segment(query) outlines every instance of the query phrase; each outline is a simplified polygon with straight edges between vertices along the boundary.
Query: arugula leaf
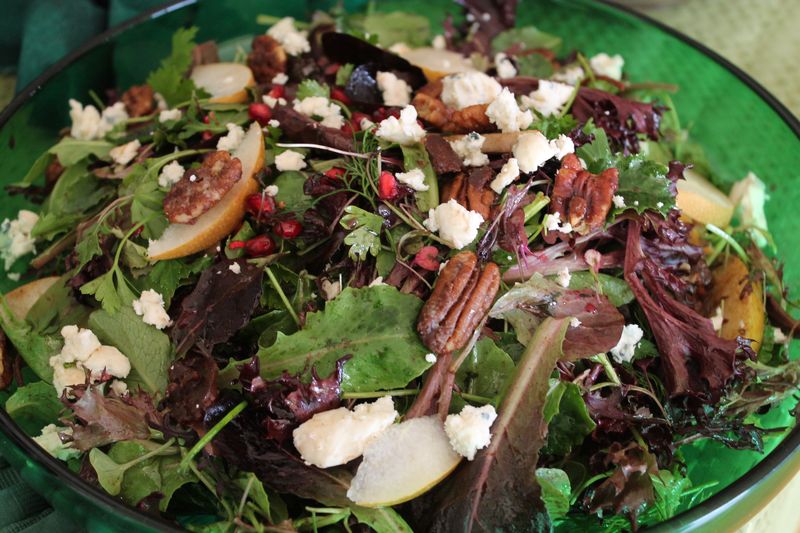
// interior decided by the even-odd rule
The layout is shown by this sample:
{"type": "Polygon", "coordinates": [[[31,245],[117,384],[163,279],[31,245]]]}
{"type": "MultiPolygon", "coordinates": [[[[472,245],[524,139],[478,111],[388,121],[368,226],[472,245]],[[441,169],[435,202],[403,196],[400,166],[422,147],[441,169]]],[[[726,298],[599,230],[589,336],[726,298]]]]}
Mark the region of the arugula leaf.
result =
{"type": "Polygon", "coordinates": [[[315,96],[329,98],[330,96],[330,89],[327,85],[319,83],[318,81],[311,79],[307,79],[300,83],[297,89],[296,97],[298,100],[302,100],[306,98],[315,96]]]}
{"type": "Polygon", "coordinates": [[[304,184],[307,178],[304,173],[297,171],[287,171],[278,175],[273,184],[280,188],[275,198],[277,203],[284,202],[286,210],[298,213],[303,212],[313,206],[313,198],[305,194],[304,189],[304,184]]]}
{"type": "Polygon", "coordinates": [[[526,27],[512,28],[504,31],[499,34],[493,39],[491,44],[493,53],[502,52],[516,45],[520,45],[524,51],[544,48],[557,53],[562,44],[561,37],[544,32],[533,26],[524,26],[526,27]]]}
{"type": "Polygon", "coordinates": [[[103,344],[115,346],[131,361],[131,372],[126,380],[130,388],[134,390],[137,385],[149,393],[164,392],[168,381],[168,370],[174,356],[169,336],[154,327],[146,324],[136,314],[131,306],[125,306],[113,315],[105,310],[97,310],[89,316],[88,327],[96,334],[103,344]]]}
{"type": "Polygon", "coordinates": [[[568,454],[572,448],[581,444],[586,436],[590,434],[596,426],[589,413],[578,386],[570,382],[559,381],[548,390],[544,411],[544,416],[548,426],[547,442],[544,448],[545,453],[561,456],[568,454]]]}
{"type": "Polygon", "coordinates": [[[646,159],[640,155],[621,158],[616,165],[619,171],[619,184],[616,194],[624,198],[626,207],[614,209],[615,215],[631,208],[640,214],[648,210],[653,210],[665,215],[675,206],[675,198],[671,192],[672,182],[667,178],[668,168],[661,164],[646,159]]]}
{"type": "Polygon", "coordinates": [[[109,152],[115,146],[111,143],[103,140],[81,140],[70,137],[64,137],[61,141],[49,149],[48,153],[56,155],[61,165],[65,167],[69,167],[92,156],[105,161],[110,161],[109,152]]]}
{"type": "Polygon", "coordinates": [[[402,516],[390,507],[378,508],[367,508],[358,506],[354,506],[350,509],[360,524],[366,524],[377,533],[414,533],[411,528],[402,517],[402,516]]]}
{"type": "Polygon", "coordinates": [[[346,63],[337,70],[335,82],[336,86],[345,86],[349,80],[355,67],[352,63],[346,63]]]}
{"type": "Polygon", "coordinates": [[[541,488],[541,496],[551,520],[552,521],[565,516],[569,510],[570,506],[571,484],[568,476],[563,470],[555,468],[537,468],[535,473],[537,482],[541,488]]]}
{"type": "Polygon", "coordinates": [[[194,82],[186,76],[192,61],[192,51],[195,45],[194,38],[199,28],[195,27],[178,29],[172,37],[172,50],[170,55],[162,61],[160,67],[148,75],[147,82],[154,91],[161,94],[169,106],[174,106],[191,98],[196,89],[194,82]]]}
{"type": "Polygon", "coordinates": [[[425,213],[439,205],[438,179],[432,167],[427,150],[422,143],[418,143],[408,146],[401,146],[404,159],[404,167],[406,171],[416,168],[422,169],[424,176],[424,182],[428,187],[428,191],[420,191],[415,193],[418,208],[425,213]]]}
{"type": "Polygon", "coordinates": [[[359,289],[346,288],[337,298],[327,303],[324,311],[307,314],[305,329],[289,336],[279,333],[275,345],[259,350],[262,376],[273,380],[285,371],[309,375],[313,366],[320,375],[326,375],[333,371],[338,360],[348,355],[353,357],[345,363],[342,390],[348,392],[387,390],[405,386],[431,366],[424,358],[428,351],[422,344],[415,330],[416,321],[422,302],[414,296],[403,294],[392,286],[377,286],[359,289]]]}
{"type": "Polygon", "coordinates": [[[53,386],[45,381],[37,381],[18,388],[7,400],[5,404],[5,409],[9,416],[29,435],[38,435],[43,427],[49,424],[57,422],[63,407],[53,386]]]}
{"type": "Polygon", "coordinates": [[[345,210],[346,214],[340,219],[340,226],[351,231],[344,239],[344,243],[350,246],[349,257],[355,261],[365,261],[370,254],[376,257],[381,249],[380,233],[383,226],[383,218],[377,215],[355,206],[348,206],[345,210]]]}

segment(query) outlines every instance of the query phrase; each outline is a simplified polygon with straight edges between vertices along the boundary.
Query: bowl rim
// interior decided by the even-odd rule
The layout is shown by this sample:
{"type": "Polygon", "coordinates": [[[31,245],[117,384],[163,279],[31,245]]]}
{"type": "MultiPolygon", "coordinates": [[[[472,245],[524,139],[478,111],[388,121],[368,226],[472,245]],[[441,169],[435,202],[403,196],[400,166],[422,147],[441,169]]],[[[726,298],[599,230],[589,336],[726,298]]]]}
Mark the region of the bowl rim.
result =
{"type": "MultiPolygon", "coordinates": [[[[726,513],[755,489],[763,486],[796,456],[800,456],[800,424],[796,424],[787,436],[753,468],[716,494],[699,504],[665,521],[645,529],[673,531],[688,526],[693,529],[706,527],[717,517],[726,513]]],[[[0,408],[0,428],[8,439],[28,456],[84,498],[98,500],[126,518],[156,530],[175,532],[184,531],[167,520],[147,515],[111,496],[99,488],[86,482],[67,468],[66,464],[51,456],[26,435],[4,410],[0,408]]],[[[197,4],[203,0],[172,0],[133,17],[93,37],[46,69],[20,91],[0,113],[0,129],[4,126],[16,112],[52,78],[88,52],[133,27],[154,18],[197,4]]],[[[640,20],[681,41],[711,59],[730,72],[769,105],[800,140],[800,120],[768,90],[743,70],[721,55],[680,31],[630,7],[611,0],[595,0],[599,5],[640,20]]],[[[751,516],[758,512],[766,503],[751,512],[751,516]]]]}

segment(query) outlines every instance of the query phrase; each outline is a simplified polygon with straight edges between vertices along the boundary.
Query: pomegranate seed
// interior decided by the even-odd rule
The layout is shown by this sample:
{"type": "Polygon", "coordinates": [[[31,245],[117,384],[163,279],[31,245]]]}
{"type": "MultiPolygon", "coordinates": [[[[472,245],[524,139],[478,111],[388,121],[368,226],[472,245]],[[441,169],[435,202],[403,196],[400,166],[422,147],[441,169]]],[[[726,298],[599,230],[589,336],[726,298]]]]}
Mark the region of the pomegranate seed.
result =
{"type": "Polygon", "coordinates": [[[228,244],[228,248],[232,250],[236,250],[245,248],[246,244],[245,241],[241,241],[237,240],[236,241],[232,241],[228,244]]]}
{"type": "Polygon", "coordinates": [[[368,115],[364,113],[358,112],[354,112],[352,115],[352,122],[356,125],[358,130],[361,131],[361,122],[365,119],[372,121],[372,118],[368,115]]]}
{"type": "Polygon", "coordinates": [[[135,230],[131,237],[134,238],[136,238],[140,236],[144,229],[144,225],[141,225],[135,230]]]}
{"type": "Polygon", "coordinates": [[[345,121],[341,129],[341,131],[348,135],[353,135],[360,130],[357,124],[354,124],[352,120],[349,121],[345,121]]]}
{"type": "Polygon", "coordinates": [[[434,246],[425,246],[417,253],[413,261],[413,263],[426,270],[434,272],[438,271],[441,262],[438,259],[438,249],[434,246]]]}
{"type": "Polygon", "coordinates": [[[373,112],[372,117],[373,121],[377,123],[378,122],[380,122],[388,117],[388,113],[387,109],[383,107],[379,107],[378,109],[373,112]]]}
{"type": "Polygon", "coordinates": [[[331,91],[331,99],[337,100],[346,105],[350,105],[352,100],[348,97],[343,89],[339,87],[334,87],[331,91]]]}
{"type": "Polygon", "coordinates": [[[388,171],[384,171],[379,175],[378,186],[378,190],[380,199],[385,200],[391,200],[396,198],[399,194],[398,184],[394,175],[388,171]]]}
{"type": "Polygon", "coordinates": [[[272,117],[272,113],[270,108],[267,104],[263,103],[251,103],[248,110],[249,118],[258,122],[261,126],[265,126],[269,121],[272,117]]]}
{"type": "Polygon", "coordinates": [[[344,168],[334,167],[325,172],[324,175],[328,177],[333,178],[339,179],[343,178],[346,172],[344,168]]]}
{"type": "Polygon", "coordinates": [[[213,138],[215,136],[214,135],[211,131],[207,130],[203,132],[201,137],[203,141],[207,141],[213,138]]]}
{"type": "Polygon", "coordinates": [[[274,228],[275,233],[279,236],[285,239],[292,239],[298,237],[302,233],[303,227],[301,223],[296,220],[285,220],[277,223],[274,228]]]}
{"type": "Polygon", "coordinates": [[[268,96],[272,97],[273,98],[280,98],[285,96],[285,86],[283,85],[276,85],[269,91],[268,96]]]}
{"type": "Polygon", "coordinates": [[[332,63],[326,67],[324,71],[325,75],[332,76],[336,74],[340,68],[340,64],[336,63],[332,63]]]}
{"type": "Polygon", "coordinates": [[[245,244],[245,249],[247,254],[252,257],[261,257],[269,255],[275,251],[276,245],[273,239],[266,235],[261,235],[248,240],[245,244]]]}
{"type": "Polygon", "coordinates": [[[249,213],[255,216],[263,214],[273,213],[275,210],[275,202],[273,197],[256,193],[258,194],[253,194],[247,197],[246,202],[246,208],[249,213]]]}

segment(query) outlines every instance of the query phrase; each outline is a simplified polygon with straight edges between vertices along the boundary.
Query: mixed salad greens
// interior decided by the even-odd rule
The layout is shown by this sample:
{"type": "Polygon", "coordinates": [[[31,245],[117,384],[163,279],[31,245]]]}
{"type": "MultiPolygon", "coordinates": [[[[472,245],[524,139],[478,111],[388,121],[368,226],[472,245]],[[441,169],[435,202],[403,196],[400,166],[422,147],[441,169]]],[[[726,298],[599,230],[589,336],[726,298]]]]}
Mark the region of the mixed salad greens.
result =
{"type": "Polygon", "coordinates": [[[565,50],[559,37],[515,24],[516,1],[466,0],[438,33],[423,16],[407,13],[316,13],[310,22],[260,16],[269,29],[228,62],[220,61],[215,43],[194,43],[195,27],[178,30],[170,54],[142,85],[91,95],[92,104],[69,100],[71,125],[10,191],[40,203],[1,226],[0,247],[6,270],[32,256],[24,285],[2,297],[0,386],[7,390],[5,409],[39,444],[84,479],[146,513],[160,515],[194,531],[472,531],[627,530],[664,521],[704,497],[709,486],[692,484],[681,449],[703,439],[760,451],[767,433],[759,417],[797,393],[800,366],[788,356],[788,339],[798,331],[764,215],[766,187],[751,173],[726,195],[712,185],[713,171],[677,119],[668,85],[629,81],[622,56],[565,50]]]}

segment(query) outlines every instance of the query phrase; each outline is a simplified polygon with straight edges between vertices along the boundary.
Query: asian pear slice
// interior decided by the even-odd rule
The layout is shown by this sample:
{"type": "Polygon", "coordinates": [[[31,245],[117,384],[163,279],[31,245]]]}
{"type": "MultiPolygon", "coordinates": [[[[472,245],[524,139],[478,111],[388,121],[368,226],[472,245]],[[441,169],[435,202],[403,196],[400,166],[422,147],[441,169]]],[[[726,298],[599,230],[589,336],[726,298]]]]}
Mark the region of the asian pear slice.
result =
{"type": "Polygon", "coordinates": [[[712,224],[723,229],[730,223],[735,207],[726,195],[704,177],[690,169],[684,172],[686,179],[677,181],[677,195],[676,202],[685,217],[703,224],[712,224]]]}
{"type": "Polygon", "coordinates": [[[60,278],[56,276],[52,276],[32,281],[15,289],[4,295],[4,299],[13,316],[19,320],[24,320],[30,310],[36,303],[60,278]]]}
{"type": "Polygon", "coordinates": [[[264,166],[264,141],[262,131],[257,123],[252,123],[242,142],[231,154],[242,162],[242,177],[222,199],[218,204],[196,219],[195,224],[170,224],[159,239],[150,242],[148,253],[150,260],[162,260],[184,257],[208,249],[235,230],[240,224],[245,214],[245,203],[248,196],[257,192],[259,187],[255,176],[264,166]]]}
{"type": "Polygon", "coordinates": [[[247,99],[247,88],[255,84],[253,73],[247,66],[237,63],[214,63],[203,65],[199,65],[194,68],[190,77],[197,86],[207,91],[211,96],[210,101],[214,103],[244,103],[247,99]]]}
{"type": "Polygon", "coordinates": [[[428,80],[432,82],[451,74],[476,70],[471,61],[460,54],[452,51],[427,47],[415,48],[403,51],[400,55],[410,63],[420,68],[428,80]]]}
{"type": "Polygon", "coordinates": [[[367,507],[381,507],[399,504],[410,500],[426,492],[443,480],[457,467],[461,458],[452,448],[441,421],[435,416],[411,419],[392,426],[382,432],[365,450],[362,461],[347,493],[348,498],[359,505],[367,507]]]}

